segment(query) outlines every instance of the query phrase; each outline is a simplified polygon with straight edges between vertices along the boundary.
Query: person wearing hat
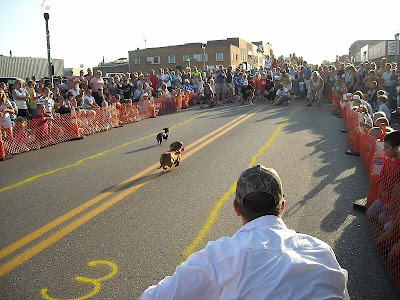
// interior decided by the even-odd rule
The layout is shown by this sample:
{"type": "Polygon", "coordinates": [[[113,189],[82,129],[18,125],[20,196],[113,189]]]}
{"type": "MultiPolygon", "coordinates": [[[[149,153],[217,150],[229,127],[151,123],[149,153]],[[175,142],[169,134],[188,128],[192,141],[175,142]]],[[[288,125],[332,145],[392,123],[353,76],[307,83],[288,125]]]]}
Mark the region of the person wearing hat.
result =
{"type": "Polygon", "coordinates": [[[149,287],[142,295],[141,300],[156,299],[279,299],[350,299],[347,290],[347,271],[341,268],[330,246],[316,238],[303,234],[299,234],[287,228],[281,217],[285,207],[281,180],[275,170],[260,165],[256,165],[243,171],[239,177],[236,188],[236,195],[233,205],[236,215],[241,218],[243,225],[232,237],[223,237],[207,244],[206,248],[191,255],[184,263],[177,267],[174,274],[163,279],[158,285],[149,287]]]}
{"type": "Polygon", "coordinates": [[[250,105],[254,105],[253,98],[254,100],[255,91],[254,87],[251,85],[249,83],[247,79],[244,79],[243,82],[243,87],[241,88],[242,98],[241,105],[244,105],[245,101],[248,100],[250,105]]]}

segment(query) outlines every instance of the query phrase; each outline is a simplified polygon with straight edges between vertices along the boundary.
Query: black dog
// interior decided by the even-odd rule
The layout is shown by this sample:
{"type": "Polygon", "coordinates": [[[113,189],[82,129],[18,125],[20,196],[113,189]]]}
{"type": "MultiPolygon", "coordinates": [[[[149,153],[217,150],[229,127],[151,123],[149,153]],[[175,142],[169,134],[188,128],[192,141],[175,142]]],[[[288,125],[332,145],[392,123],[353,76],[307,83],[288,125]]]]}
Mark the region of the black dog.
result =
{"type": "Polygon", "coordinates": [[[164,128],[162,133],[161,131],[156,137],[157,142],[161,145],[163,140],[167,140],[168,138],[168,134],[169,130],[168,128],[164,128]]]}

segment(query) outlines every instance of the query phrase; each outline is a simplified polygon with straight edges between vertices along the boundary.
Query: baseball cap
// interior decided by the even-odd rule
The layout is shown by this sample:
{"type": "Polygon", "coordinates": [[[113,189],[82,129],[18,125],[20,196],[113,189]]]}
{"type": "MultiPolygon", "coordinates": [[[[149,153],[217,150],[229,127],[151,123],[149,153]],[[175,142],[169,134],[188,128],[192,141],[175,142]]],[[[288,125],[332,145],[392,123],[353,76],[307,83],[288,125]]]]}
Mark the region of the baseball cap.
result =
{"type": "Polygon", "coordinates": [[[242,205],[252,208],[265,208],[267,209],[272,208],[282,201],[283,197],[281,179],[275,170],[258,164],[242,172],[237,182],[235,201],[242,205]]]}
{"type": "Polygon", "coordinates": [[[120,95],[118,94],[116,94],[115,97],[116,99],[120,99],[120,95]]]}

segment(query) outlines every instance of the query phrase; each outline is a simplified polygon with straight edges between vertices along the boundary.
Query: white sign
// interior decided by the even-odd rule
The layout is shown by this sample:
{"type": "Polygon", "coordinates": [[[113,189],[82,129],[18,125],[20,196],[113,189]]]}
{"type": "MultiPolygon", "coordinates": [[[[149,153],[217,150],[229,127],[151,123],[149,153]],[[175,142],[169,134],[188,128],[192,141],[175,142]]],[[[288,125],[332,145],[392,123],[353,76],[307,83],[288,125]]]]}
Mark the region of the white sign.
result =
{"type": "MultiPolygon", "coordinates": [[[[396,41],[388,41],[387,55],[396,55],[396,41]]],[[[399,55],[399,41],[397,41],[397,55],[399,55]]]]}

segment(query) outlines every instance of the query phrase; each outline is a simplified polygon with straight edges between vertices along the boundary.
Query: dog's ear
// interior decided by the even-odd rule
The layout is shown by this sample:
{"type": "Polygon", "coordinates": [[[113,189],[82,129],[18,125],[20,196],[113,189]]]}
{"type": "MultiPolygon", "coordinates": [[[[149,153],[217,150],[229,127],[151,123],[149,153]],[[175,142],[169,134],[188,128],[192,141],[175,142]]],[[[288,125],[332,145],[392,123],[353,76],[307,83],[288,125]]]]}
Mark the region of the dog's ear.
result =
{"type": "Polygon", "coordinates": [[[167,133],[169,132],[169,128],[163,128],[164,132],[167,133]]]}
{"type": "Polygon", "coordinates": [[[179,141],[177,141],[173,143],[170,145],[170,148],[173,150],[179,150],[182,146],[183,144],[179,141]]]}

